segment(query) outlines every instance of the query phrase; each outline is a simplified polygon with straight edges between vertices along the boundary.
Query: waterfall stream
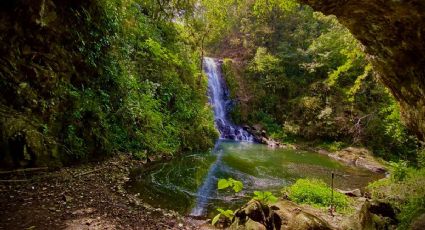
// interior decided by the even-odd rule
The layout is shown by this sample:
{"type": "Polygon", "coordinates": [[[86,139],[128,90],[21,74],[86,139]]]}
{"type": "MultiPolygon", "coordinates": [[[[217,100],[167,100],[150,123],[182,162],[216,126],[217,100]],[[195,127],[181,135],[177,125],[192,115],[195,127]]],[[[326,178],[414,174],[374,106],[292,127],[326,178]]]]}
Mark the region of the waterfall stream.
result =
{"type": "MultiPolygon", "coordinates": [[[[215,58],[205,57],[203,61],[204,63],[204,70],[208,77],[208,91],[209,101],[213,109],[216,127],[220,134],[220,139],[229,139],[239,141],[250,142],[254,142],[254,137],[244,129],[235,125],[229,120],[227,112],[229,109],[231,103],[229,96],[228,89],[221,73],[220,63],[215,58]]],[[[219,145],[220,140],[218,140],[213,151],[217,156],[216,161],[212,164],[202,185],[198,190],[196,204],[191,213],[192,216],[202,216],[208,203],[211,192],[215,189],[215,184],[217,180],[215,173],[220,164],[223,151],[217,148],[219,145]]]]}
{"type": "Polygon", "coordinates": [[[220,70],[220,62],[212,58],[204,58],[204,70],[208,74],[209,100],[214,111],[216,126],[220,133],[220,138],[216,143],[214,148],[211,152],[189,153],[169,161],[159,162],[136,169],[132,172],[132,179],[128,186],[129,190],[139,195],[142,200],[155,207],[160,207],[175,210],[184,215],[188,215],[204,218],[211,218],[217,214],[216,208],[235,209],[247,202],[255,191],[270,191],[277,194],[285,187],[291,184],[299,178],[317,178],[329,183],[331,172],[336,174],[335,187],[344,190],[349,190],[366,186],[369,182],[382,178],[382,174],[376,174],[363,170],[343,165],[327,156],[307,151],[279,148],[270,148],[265,145],[255,143],[251,134],[231,122],[228,113],[232,105],[226,85],[220,70]],[[224,190],[217,191],[217,179],[230,177],[242,182],[244,186],[243,190],[238,193],[224,190]]]}
{"type": "Polygon", "coordinates": [[[225,139],[229,139],[238,141],[242,141],[253,142],[254,138],[252,135],[242,128],[237,126],[230,121],[227,113],[231,106],[231,101],[229,98],[229,93],[223,77],[221,73],[221,69],[220,64],[215,58],[204,57],[204,70],[208,77],[208,87],[209,101],[213,108],[215,120],[215,124],[220,133],[220,138],[225,139]]]}

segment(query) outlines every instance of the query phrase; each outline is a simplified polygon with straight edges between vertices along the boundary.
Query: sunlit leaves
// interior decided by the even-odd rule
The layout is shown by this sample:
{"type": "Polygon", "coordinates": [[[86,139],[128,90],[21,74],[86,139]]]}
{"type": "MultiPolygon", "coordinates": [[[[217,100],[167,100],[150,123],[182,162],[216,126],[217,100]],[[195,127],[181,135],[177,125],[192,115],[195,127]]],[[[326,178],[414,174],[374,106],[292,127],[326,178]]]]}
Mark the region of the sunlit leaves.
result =
{"type": "Polygon", "coordinates": [[[225,189],[230,187],[231,188],[236,192],[240,192],[243,188],[243,183],[240,181],[236,180],[232,178],[227,178],[229,179],[219,179],[219,180],[217,184],[217,188],[220,190],[225,189]]]}
{"type": "Polygon", "coordinates": [[[220,208],[217,208],[217,211],[219,211],[219,215],[218,213],[212,220],[211,224],[214,225],[217,223],[221,216],[222,216],[227,219],[230,220],[232,219],[234,215],[234,211],[230,210],[224,210],[220,208]]]}
{"type": "Polygon", "coordinates": [[[286,11],[290,11],[292,10],[300,4],[296,1],[292,0],[256,0],[253,6],[253,14],[257,16],[258,17],[264,15],[270,14],[275,7],[283,12],[286,11]]]}
{"type": "Polygon", "coordinates": [[[257,200],[266,204],[270,204],[275,203],[277,202],[278,198],[275,196],[269,191],[254,191],[254,195],[253,199],[257,200]]]}

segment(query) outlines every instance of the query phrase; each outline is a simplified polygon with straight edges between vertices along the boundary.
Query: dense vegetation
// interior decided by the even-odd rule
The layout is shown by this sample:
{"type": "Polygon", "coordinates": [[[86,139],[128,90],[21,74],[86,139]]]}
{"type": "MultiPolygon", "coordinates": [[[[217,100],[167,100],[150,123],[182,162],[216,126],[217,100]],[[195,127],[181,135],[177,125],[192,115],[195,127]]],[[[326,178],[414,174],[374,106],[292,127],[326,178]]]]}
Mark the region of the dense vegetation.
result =
{"type": "MultiPolygon", "coordinates": [[[[206,55],[223,58],[222,68],[234,105],[231,115],[236,124],[261,127],[273,139],[288,143],[305,143],[335,151],[348,146],[360,146],[369,148],[375,155],[391,161],[391,177],[372,184],[368,188],[374,199],[388,202],[399,211],[397,218],[401,227],[408,227],[410,222],[425,212],[424,187],[425,151],[416,137],[410,133],[401,120],[399,106],[387,88],[380,83],[359,42],[332,16],[326,16],[292,0],[90,0],[50,0],[36,1],[18,0],[0,4],[0,141],[0,167],[60,166],[104,157],[116,153],[126,152],[138,159],[151,160],[185,152],[209,150],[217,137],[207,96],[207,78],[202,72],[202,57],[206,55]]],[[[329,207],[331,190],[325,183],[315,180],[301,179],[286,190],[289,200],[321,207],[329,207]]],[[[218,188],[232,188],[238,193],[243,185],[235,179],[219,180],[218,188]]],[[[265,204],[277,200],[269,191],[255,191],[254,199],[265,204]]],[[[347,209],[351,203],[343,194],[335,193],[333,204],[339,209],[347,209]]],[[[222,216],[233,217],[233,211],[220,209],[216,221],[222,216]]]]}
{"type": "MultiPolygon", "coordinates": [[[[1,46],[0,93],[2,153],[13,152],[12,157],[15,165],[26,159],[32,164],[42,165],[46,162],[69,162],[103,156],[117,151],[130,152],[140,158],[173,154],[184,151],[206,150],[212,146],[216,135],[206,97],[206,78],[201,74],[199,52],[196,46],[185,38],[189,36],[184,25],[172,21],[175,13],[190,9],[190,5],[166,2],[163,9],[153,1],[116,0],[112,1],[43,1],[40,5],[36,2],[18,1],[6,5],[1,10],[0,40],[1,46]],[[27,14],[27,9],[33,10],[34,14],[27,14]]],[[[12,161],[2,154],[3,162],[12,161]]]]}
{"type": "Polygon", "coordinates": [[[400,222],[399,229],[409,229],[410,224],[417,218],[425,212],[425,167],[418,170],[406,167],[406,164],[401,163],[393,165],[392,170],[392,176],[372,183],[368,186],[368,190],[372,193],[372,197],[377,200],[383,200],[391,204],[399,210],[398,219],[400,222]]]}
{"type": "Polygon", "coordinates": [[[376,155],[389,159],[396,160],[402,158],[415,163],[418,140],[409,133],[400,120],[399,106],[387,89],[378,82],[371,66],[366,59],[361,46],[345,28],[333,16],[325,16],[293,1],[226,1],[227,14],[219,14],[214,19],[228,25],[217,35],[211,38],[211,54],[234,58],[224,60],[223,67],[231,93],[237,104],[232,115],[236,123],[253,125],[260,124],[265,128],[271,137],[286,142],[301,140],[312,141],[334,149],[338,149],[347,145],[363,145],[371,149],[376,155]]]}

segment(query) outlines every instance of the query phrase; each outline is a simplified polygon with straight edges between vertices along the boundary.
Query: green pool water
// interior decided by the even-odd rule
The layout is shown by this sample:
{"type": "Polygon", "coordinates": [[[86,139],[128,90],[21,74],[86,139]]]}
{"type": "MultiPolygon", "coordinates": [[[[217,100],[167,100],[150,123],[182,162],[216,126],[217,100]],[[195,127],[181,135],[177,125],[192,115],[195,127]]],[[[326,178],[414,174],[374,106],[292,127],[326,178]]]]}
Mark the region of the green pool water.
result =
{"type": "Polygon", "coordinates": [[[166,162],[160,162],[133,171],[130,182],[127,186],[128,190],[133,193],[139,193],[141,199],[155,207],[165,208],[174,210],[184,215],[188,215],[194,212],[203,201],[202,216],[213,216],[217,207],[226,208],[236,208],[245,202],[249,200],[255,190],[272,191],[276,196],[280,195],[281,189],[293,183],[299,178],[319,178],[330,184],[331,174],[335,174],[334,184],[336,188],[345,189],[363,188],[370,182],[383,177],[383,175],[344,165],[324,155],[311,152],[279,148],[272,149],[264,145],[244,142],[226,141],[218,141],[215,150],[210,153],[204,153],[185,155],[166,162]],[[233,178],[243,182],[245,188],[238,194],[228,191],[218,191],[215,186],[218,178],[233,178]]]}

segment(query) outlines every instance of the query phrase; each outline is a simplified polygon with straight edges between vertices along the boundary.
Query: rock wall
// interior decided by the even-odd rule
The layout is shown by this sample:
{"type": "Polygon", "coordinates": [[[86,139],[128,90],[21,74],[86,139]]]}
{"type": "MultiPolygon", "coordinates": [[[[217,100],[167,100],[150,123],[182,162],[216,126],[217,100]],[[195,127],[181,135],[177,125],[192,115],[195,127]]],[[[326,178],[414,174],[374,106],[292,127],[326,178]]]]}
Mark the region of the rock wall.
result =
{"type": "Polygon", "coordinates": [[[300,0],[300,2],[305,3],[327,15],[334,14],[342,24],[346,26],[357,39],[363,44],[376,73],[381,82],[388,87],[400,104],[402,115],[407,125],[421,140],[425,140],[425,18],[425,1],[421,0],[300,0]]]}

